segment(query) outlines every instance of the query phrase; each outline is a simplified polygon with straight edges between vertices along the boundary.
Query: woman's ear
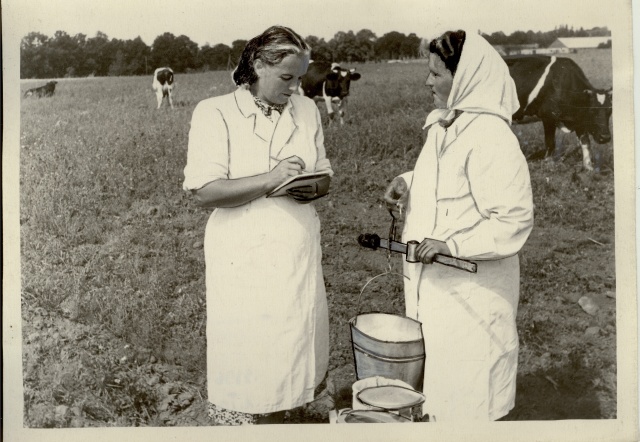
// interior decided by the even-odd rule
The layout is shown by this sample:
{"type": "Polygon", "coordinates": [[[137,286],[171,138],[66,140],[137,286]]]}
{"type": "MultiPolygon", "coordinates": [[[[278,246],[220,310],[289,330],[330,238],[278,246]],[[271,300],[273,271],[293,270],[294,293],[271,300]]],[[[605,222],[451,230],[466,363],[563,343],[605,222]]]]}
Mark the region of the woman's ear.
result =
{"type": "Polygon", "coordinates": [[[261,77],[261,75],[264,70],[265,66],[264,62],[261,61],[263,60],[258,59],[254,61],[253,66],[255,72],[258,77],[261,77]]]}

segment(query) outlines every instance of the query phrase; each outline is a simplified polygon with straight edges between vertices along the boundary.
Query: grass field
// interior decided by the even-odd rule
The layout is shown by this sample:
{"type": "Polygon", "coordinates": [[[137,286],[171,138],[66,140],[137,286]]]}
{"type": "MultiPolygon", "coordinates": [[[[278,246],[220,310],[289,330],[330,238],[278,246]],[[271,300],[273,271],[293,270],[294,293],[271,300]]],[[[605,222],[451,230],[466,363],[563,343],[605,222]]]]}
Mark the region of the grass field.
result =
{"type": "MultiPolygon", "coordinates": [[[[25,427],[207,425],[205,409],[205,307],[203,237],[209,210],[198,209],[181,188],[191,113],[200,100],[234,90],[227,71],[176,76],[175,109],[156,109],[150,78],[60,79],[54,98],[21,100],[20,203],[25,427]]],[[[596,147],[602,157],[602,174],[589,174],[581,171],[581,154],[574,134],[564,136],[565,153],[560,162],[530,162],[537,224],[521,255],[522,285],[518,324],[521,342],[517,405],[510,418],[515,420],[582,419],[616,418],[616,355],[613,152],[611,144],[596,147]],[[600,307],[595,315],[586,314],[577,301],[586,294],[600,307]]],[[[323,227],[323,260],[331,320],[331,401],[337,405],[350,404],[350,384],[355,380],[347,322],[360,309],[403,313],[401,281],[389,277],[371,285],[362,307],[355,304],[366,281],[387,269],[385,254],[361,250],[354,239],[362,232],[386,232],[390,219],[380,204],[385,185],[396,175],[413,167],[425,137],[421,128],[431,105],[425,86],[425,63],[356,65],[363,78],[352,86],[349,122],[344,126],[325,126],[325,144],[336,173],[330,195],[316,203],[323,227]]],[[[611,51],[595,50],[571,54],[597,88],[611,87],[611,51]]],[[[527,156],[543,149],[543,131],[540,123],[513,127],[527,156]]],[[[289,414],[288,422],[326,422],[326,408],[304,407],[289,414]]],[[[24,81],[22,90],[42,82],[24,81]]],[[[399,269],[399,257],[391,262],[399,269]]]]}

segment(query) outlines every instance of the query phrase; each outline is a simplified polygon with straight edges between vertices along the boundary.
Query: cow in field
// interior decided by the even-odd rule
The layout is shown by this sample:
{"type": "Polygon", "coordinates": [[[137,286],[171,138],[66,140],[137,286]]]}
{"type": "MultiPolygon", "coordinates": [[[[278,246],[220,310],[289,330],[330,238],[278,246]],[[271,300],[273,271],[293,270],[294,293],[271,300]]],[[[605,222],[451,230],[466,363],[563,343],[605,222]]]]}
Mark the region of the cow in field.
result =
{"type": "Polygon", "coordinates": [[[514,123],[527,122],[526,116],[531,116],[542,121],[545,135],[546,158],[553,157],[555,150],[555,129],[559,127],[564,133],[575,132],[582,148],[583,165],[586,170],[593,171],[590,153],[590,134],[598,144],[608,143],[611,139],[611,135],[609,123],[612,112],[612,90],[595,89],[588,80],[580,67],[571,59],[562,57],[534,55],[506,57],[505,59],[515,83],[520,107],[513,117],[514,123]]]}
{"type": "Polygon", "coordinates": [[[174,85],[174,75],[172,69],[167,67],[163,67],[155,70],[153,80],[152,86],[156,94],[157,100],[157,109],[160,109],[164,97],[167,97],[172,110],[174,108],[172,98],[172,92],[174,85]]]}
{"type": "Polygon", "coordinates": [[[307,73],[303,76],[299,90],[300,94],[316,100],[324,100],[330,120],[334,120],[334,113],[333,104],[336,105],[341,124],[344,124],[344,117],[346,113],[347,104],[347,100],[350,90],[350,85],[351,81],[358,81],[361,77],[360,73],[355,72],[355,68],[351,69],[346,69],[342,68],[336,63],[330,63],[318,61],[310,63],[307,73]]]}
{"type": "Polygon", "coordinates": [[[37,96],[35,97],[41,98],[39,97],[53,96],[54,94],[57,81],[50,81],[45,85],[40,87],[28,89],[24,94],[24,97],[37,96]]]}

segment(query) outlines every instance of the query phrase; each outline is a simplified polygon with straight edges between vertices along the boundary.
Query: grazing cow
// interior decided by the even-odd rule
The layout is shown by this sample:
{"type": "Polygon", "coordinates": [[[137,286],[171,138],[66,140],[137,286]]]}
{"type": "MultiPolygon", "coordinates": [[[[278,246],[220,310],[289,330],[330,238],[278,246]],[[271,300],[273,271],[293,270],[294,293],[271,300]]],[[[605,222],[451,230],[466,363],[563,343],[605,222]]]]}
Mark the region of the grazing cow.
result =
{"type": "Polygon", "coordinates": [[[39,98],[45,96],[53,96],[54,94],[57,81],[50,81],[45,85],[40,87],[29,89],[25,92],[24,97],[28,97],[33,95],[39,98]]]}
{"type": "Polygon", "coordinates": [[[347,104],[347,100],[350,90],[350,82],[359,80],[361,75],[355,72],[355,68],[351,69],[343,69],[336,63],[330,64],[326,62],[317,61],[310,64],[307,72],[302,79],[299,90],[300,94],[316,100],[324,100],[330,120],[334,119],[334,110],[332,104],[336,103],[341,124],[344,124],[344,117],[346,113],[347,104]]]}
{"type": "Polygon", "coordinates": [[[556,126],[566,133],[575,132],[579,139],[582,150],[584,169],[593,171],[589,150],[591,134],[597,143],[603,144],[612,140],[609,123],[612,112],[612,96],[611,89],[607,90],[595,89],[589,82],[581,68],[571,59],[562,57],[534,55],[535,56],[517,56],[505,58],[516,87],[520,107],[513,117],[514,122],[528,122],[523,117],[532,116],[542,121],[545,135],[546,157],[552,157],[555,150],[555,132],[556,126]]]}
{"type": "Polygon", "coordinates": [[[163,67],[155,70],[153,80],[152,87],[156,93],[157,101],[157,109],[160,109],[164,97],[167,97],[171,107],[173,110],[172,92],[174,85],[174,75],[172,69],[167,67],[163,67]]]}

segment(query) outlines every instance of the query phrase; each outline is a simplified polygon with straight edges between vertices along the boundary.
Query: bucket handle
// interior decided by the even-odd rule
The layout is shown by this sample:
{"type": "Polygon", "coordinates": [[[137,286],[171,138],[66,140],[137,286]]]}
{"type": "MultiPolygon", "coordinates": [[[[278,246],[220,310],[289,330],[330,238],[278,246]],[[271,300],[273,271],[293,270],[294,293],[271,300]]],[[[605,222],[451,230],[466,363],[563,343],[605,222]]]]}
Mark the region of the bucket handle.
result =
{"type": "MultiPolygon", "coordinates": [[[[391,258],[391,250],[390,247],[387,251],[387,257],[388,267],[386,271],[375,276],[368,280],[363,287],[360,292],[358,297],[357,306],[357,316],[361,314],[360,307],[360,303],[362,295],[367,286],[374,280],[381,276],[392,274],[398,275],[408,279],[411,279],[402,273],[392,271],[391,258]]],[[[395,239],[396,231],[396,218],[392,210],[389,208],[389,212],[392,218],[392,219],[389,231],[389,239],[390,241],[395,239]]],[[[400,207],[400,212],[402,215],[402,207],[400,207]]]]}
{"type": "Polygon", "coordinates": [[[366,288],[371,282],[379,277],[392,274],[397,275],[403,277],[407,279],[411,279],[410,278],[402,273],[395,272],[393,271],[389,268],[390,269],[373,277],[368,280],[362,288],[359,294],[357,304],[357,314],[356,316],[360,315],[361,311],[360,310],[360,304],[361,298],[363,293],[366,288]]]}

